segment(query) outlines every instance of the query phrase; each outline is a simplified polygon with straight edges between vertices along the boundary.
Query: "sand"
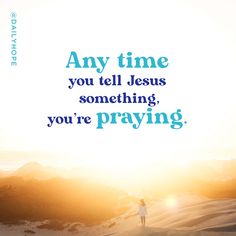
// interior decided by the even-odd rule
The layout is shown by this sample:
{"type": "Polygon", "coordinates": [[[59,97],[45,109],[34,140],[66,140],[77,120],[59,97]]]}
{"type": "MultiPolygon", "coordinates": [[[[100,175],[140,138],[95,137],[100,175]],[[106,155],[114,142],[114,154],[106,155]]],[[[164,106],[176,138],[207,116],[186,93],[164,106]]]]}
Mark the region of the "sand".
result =
{"type": "Polygon", "coordinates": [[[64,225],[65,229],[61,230],[43,229],[38,228],[39,225],[45,224],[45,222],[27,222],[23,225],[19,225],[9,226],[1,224],[0,227],[0,235],[7,236],[29,235],[52,236],[71,236],[75,235],[84,236],[108,236],[112,235],[117,236],[196,236],[229,236],[236,235],[236,199],[228,199],[214,200],[189,194],[182,195],[174,196],[175,202],[168,205],[168,201],[164,200],[153,202],[148,205],[148,214],[146,227],[140,226],[137,214],[137,205],[132,205],[128,211],[119,217],[111,219],[99,225],[88,227],[79,223],[69,224],[64,225]]]}

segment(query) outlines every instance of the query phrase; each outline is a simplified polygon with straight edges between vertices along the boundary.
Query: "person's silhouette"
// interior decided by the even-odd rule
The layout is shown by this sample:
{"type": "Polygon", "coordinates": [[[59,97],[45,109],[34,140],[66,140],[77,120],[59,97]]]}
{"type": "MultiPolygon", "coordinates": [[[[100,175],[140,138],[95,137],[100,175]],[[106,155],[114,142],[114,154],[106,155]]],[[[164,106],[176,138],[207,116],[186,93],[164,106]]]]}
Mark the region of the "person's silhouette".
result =
{"type": "Polygon", "coordinates": [[[142,226],[145,226],[146,222],[146,218],[147,212],[146,205],[144,199],[140,199],[139,206],[139,212],[138,212],[140,216],[142,226]]]}

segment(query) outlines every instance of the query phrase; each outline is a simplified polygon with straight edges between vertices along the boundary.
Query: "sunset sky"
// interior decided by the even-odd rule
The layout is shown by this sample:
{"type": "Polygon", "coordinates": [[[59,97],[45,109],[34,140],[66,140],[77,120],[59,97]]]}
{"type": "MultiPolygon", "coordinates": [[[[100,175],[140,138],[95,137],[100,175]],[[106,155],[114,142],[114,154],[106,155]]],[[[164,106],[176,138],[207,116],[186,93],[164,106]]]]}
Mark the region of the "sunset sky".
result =
{"type": "Polygon", "coordinates": [[[134,168],[138,171],[161,160],[165,160],[180,164],[192,159],[230,159],[236,157],[236,95],[235,90],[236,66],[236,2],[232,0],[210,1],[115,1],[51,1],[2,0],[0,4],[0,18],[1,22],[0,39],[0,105],[1,109],[0,124],[0,168],[10,169],[30,161],[35,161],[48,165],[70,168],[76,166],[81,166],[107,170],[111,173],[128,172],[134,168]],[[143,125],[135,131],[130,125],[107,125],[103,130],[96,130],[96,112],[146,112],[147,104],[80,104],[77,99],[81,94],[92,95],[113,95],[123,92],[131,93],[136,92],[142,95],[157,94],[161,104],[153,108],[153,112],[165,112],[170,113],[180,109],[187,123],[181,130],[173,130],[164,125],[143,125]],[[80,58],[88,56],[102,56],[111,58],[102,75],[109,77],[114,74],[122,74],[124,81],[131,73],[141,77],[166,77],[167,85],[163,87],[98,87],[76,87],[72,90],[68,89],[68,77],[97,77],[101,76],[93,69],[65,69],[71,51],[76,51],[80,58]],[[121,53],[132,52],[136,56],[169,57],[169,66],[165,69],[119,69],[115,60],[121,53]],[[94,122],[90,125],[60,125],[47,128],[47,115],[73,115],[74,111],[83,115],[90,115],[94,122]],[[17,35],[18,67],[10,67],[11,26],[9,14],[13,11],[17,13],[17,35]]]}

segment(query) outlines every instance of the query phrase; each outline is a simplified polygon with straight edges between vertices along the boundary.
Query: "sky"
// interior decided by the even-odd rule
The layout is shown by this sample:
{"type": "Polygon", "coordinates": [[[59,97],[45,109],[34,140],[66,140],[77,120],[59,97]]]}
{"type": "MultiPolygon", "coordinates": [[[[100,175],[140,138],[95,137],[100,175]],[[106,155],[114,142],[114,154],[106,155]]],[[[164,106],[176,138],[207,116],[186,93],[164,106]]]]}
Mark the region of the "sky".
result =
{"type": "Polygon", "coordinates": [[[182,163],[194,159],[228,159],[235,158],[236,150],[236,112],[235,73],[236,55],[236,18],[235,14],[236,4],[234,0],[205,1],[201,0],[179,1],[68,1],[38,0],[30,1],[2,0],[0,4],[1,29],[0,34],[0,105],[1,109],[0,124],[0,167],[10,169],[30,161],[36,161],[44,164],[69,168],[76,166],[90,167],[94,169],[108,170],[112,173],[128,172],[133,168],[140,168],[165,160],[175,163],[182,163]],[[165,112],[170,113],[180,109],[187,124],[177,131],[163,125],[142,125],[137,131],[129,125],[108,125],[102,130],[96,130],[96,112],[146,112],[147,104],[79,104],[78,99],[81,94],[96,95],[112,95],[122,92],[132,93],[136,92],[143,95],[157,94],[160,104],[153,108],[153,112],[165,112]],[[131,74],[141,77],[166,77],[167,84],[163,87],[103,87],[99,86],[87,87],[76,87],[72,90],[68,89],[68,77],[92,77],[96,79],[100,76],[94,69],[71,69],[65,68],[71,51],[76,51],[80,60],[84,57],[91,56],[111,57],[102,75],[109,76],[121,73],[124,81],[131,74]],[[169,66],[164,69],[122,69],[117,67],[116,60],[120,53],[132,52],[134,56],[153,56],[155,59],[165,55],[169,60],[169,66]],[[62,125],[47,127],[47,117],[57,115],[70,115],[75,114],[90,115],[94,122],[90,125],[62,125]],[[18,65],[14,67],[10,66],[11,28],[10,12],[17,12],[17,55],[18,65]]]}

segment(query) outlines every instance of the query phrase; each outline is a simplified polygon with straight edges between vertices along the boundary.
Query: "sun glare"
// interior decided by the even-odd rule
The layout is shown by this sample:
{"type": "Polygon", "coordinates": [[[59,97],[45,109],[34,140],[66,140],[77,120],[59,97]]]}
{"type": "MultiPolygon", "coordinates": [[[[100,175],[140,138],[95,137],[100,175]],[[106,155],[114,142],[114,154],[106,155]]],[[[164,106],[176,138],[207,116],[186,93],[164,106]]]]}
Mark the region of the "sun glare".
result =
{"type": "Polygon", "coordinates": [[[171,196],[169,197],[167,197],[164,201],[165,205],[169,208],[173,208],[172,209],[177,207],[177,199],[175,197],[171,196]]]}

